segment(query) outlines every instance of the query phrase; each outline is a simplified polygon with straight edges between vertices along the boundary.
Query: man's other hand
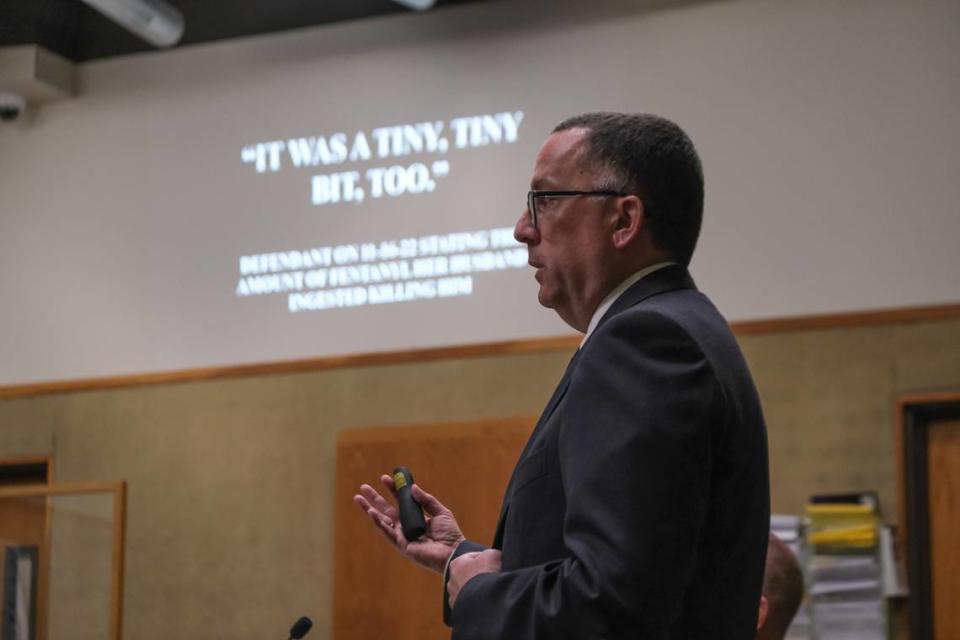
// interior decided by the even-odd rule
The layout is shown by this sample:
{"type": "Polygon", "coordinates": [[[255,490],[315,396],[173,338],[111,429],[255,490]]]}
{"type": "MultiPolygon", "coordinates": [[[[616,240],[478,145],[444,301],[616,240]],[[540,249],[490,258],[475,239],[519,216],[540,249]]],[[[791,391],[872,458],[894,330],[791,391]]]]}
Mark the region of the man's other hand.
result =
{"type": "Polygon", "coordinates": [[[501,551],[494,549],[488,549],[480,552],[466,553],[456,558],[450,563],[447,587],[450,608],[453,608],[460,591],[467,582],[477,575],[484,573],[499,572],[501,568],[501,551]]]}

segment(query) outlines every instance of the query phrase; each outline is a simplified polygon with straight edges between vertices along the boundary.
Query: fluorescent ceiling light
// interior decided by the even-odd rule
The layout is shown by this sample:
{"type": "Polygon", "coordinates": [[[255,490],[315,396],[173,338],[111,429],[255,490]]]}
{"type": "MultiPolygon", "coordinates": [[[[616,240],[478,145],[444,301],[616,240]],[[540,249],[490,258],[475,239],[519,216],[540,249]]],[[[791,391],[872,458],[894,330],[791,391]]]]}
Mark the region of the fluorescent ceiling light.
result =
{"type": "Polygon", "coordinates": [[[81,0],[85,3],[156,47],[169,47],[175,45],[183,35],[184,27],[184,19],[181,11],[161,0],[81,0]]]}
{"type": "Polygon", "coordinates": [[[429,9],[434,5],[436,0],[392,0],[396,3],[414,10],[421,11],[429,9]]]}

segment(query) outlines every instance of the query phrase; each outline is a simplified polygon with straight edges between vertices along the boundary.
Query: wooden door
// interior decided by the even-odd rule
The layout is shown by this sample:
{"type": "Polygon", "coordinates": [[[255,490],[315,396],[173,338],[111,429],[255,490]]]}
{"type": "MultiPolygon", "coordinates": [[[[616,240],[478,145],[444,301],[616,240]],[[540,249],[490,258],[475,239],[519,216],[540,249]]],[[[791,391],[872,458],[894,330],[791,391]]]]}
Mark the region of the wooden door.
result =
{"type": "Polygon", "coordinates": [[[960,392],[938,392],[904,397],[898,401],[899,421],[897,441],[901,503],[900,518],[909,582],[910,636],[912,640],[944,640],[956,638],[960,627],[960,535],[960,409],[960,392]]]}
{"type": "Polygon", "coordinates": [[[934,640],[956,639],[960,633],[960,567],[960,419],[932,421],[928,426],[928,489],[932,611],[934,640]]]}
{"type": "Polygon", "coordinates": [[[487,544],[492,540],[503,494],[517,459],[534,425],[535,418],[408,427],[389,427],[343,431],[337,443],[334,554],[334,594],[333,631],[335,640],[365,640],[388,637],[392,640],[448,640],[450,631],[442,623],[442,581],[440,576],[416,566],[395,552],[351,499],[362,482],[380,488],[378,477],[399,465],[409,466],[416,482],[453,511],[466,537],[487,544]]]}

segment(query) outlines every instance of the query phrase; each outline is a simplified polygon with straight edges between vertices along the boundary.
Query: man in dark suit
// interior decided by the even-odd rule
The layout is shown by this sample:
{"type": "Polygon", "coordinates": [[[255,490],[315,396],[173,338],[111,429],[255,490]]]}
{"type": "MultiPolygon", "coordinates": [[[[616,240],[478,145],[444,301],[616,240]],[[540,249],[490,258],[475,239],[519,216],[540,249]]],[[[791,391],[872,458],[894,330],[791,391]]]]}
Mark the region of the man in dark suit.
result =
{"type": "Polygon", "coordinates": [[[769,523],[766,435],[759,401],[746,364],[726,323],[708,299],[696,289],[687,269],[701,226],[704,184],[699,159],[690,140],[676,124],[652,115],[598,114],[576,116],[558,125],[538,154],[526,207],[515,227],[515,237],[526,245],[539,287],[538,300],[585,336],[518,461],[504,499],[495,537],[490,549],[464,540],[454,517],[438,500],[415,485],[413,494],[429,516],[427,535],[414,543],[403,540],[395,507],[367,484],[354,499],[403,554],[444,575],[446,615],[455,640],[590,639],[596,638],[751,639],[755,634],[769,523]]]}

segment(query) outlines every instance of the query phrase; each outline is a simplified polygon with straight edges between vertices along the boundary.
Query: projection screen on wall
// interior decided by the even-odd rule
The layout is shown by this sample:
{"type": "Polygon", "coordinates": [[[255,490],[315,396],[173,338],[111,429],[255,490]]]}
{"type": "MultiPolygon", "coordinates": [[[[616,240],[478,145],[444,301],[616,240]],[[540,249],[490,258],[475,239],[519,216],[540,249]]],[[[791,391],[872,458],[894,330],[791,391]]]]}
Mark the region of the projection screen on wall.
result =
{"type": "Polygon", "coordinates": [[[764,4],[746,1],[645,8],[646,4],[570,2],[485,3],[87,63],[80,66],[77,98],[45,106],[32,126],[0,128],[0,334],[0,386],[542,338],[575,333],[536,301],[537,285],[511,230],[523,210],[536,150],[564,117],[591,110],[649,111],[673,118],[690,133],[704,161],[707,198],[703,232],[692,267],[695,279],[732,321],[956,302],[959,180],[946,168],[960,165],[960,134],[954,123],[960,85],[944,51],[957,53],[955,5],[945,2],[924,19],[895,2],[840,2],[812,10],[799,3],[764,4]],[[900,55],[893,41],[914,43],[913,56],[900,55]],[[864,24],[852,41],[844,24],[864,24]],[[905,243],[915,249],[901,262],[905,243]]]}

